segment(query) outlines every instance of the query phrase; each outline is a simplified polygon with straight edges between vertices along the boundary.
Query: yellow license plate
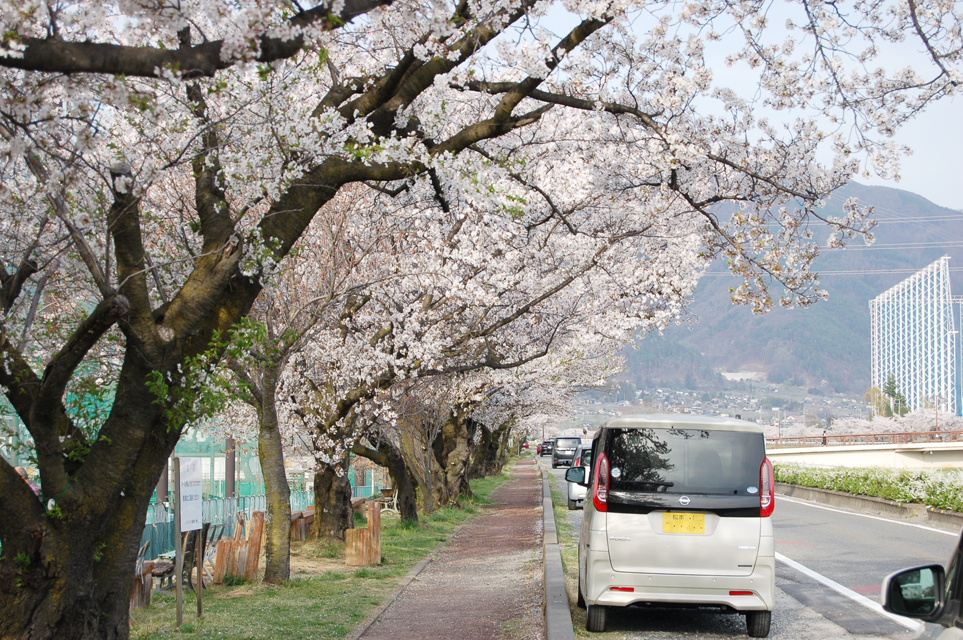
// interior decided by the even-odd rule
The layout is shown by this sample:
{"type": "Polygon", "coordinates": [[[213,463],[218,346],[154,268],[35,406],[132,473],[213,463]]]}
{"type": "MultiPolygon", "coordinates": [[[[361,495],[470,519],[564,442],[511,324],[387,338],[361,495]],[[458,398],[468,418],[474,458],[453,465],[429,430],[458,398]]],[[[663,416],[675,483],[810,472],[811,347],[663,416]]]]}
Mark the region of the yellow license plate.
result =
{"type": "Polygon", "coordinates": [[[663,533],[705,534],[705,514],[697,513],[681,513],[665,512],[663,515],[663,533]]]}

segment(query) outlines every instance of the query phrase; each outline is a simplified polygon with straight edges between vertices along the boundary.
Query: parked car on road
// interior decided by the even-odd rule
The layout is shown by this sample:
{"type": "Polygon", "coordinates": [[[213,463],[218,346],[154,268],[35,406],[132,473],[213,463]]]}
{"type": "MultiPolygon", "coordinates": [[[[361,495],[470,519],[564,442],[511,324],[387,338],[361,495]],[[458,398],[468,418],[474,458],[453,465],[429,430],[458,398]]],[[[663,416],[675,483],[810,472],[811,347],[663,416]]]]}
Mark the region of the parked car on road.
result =
{"type": "MultiPolygon", "coordinates": [[[[567,494],[568,510],[574,510],[583,507],[586,490],[586,486],[571,482],[567,482],[567,494]]],[[[572,466],[587,467],[589,463],[589,459],[591,455],[591,444],[580,444],[576,449],[575,455],[572,466]]]]}
{"type": "Polygon", "coordinates": [[[902,616],[921,620],[925,624],[914,638],[934,640],[963,640],[963,606],[963,566],[963,536],[962,534],[946,569],[940,565],[930,565],[900,570],[886,577],[881,586],[882,605],[885,610],[902,616]]]}
{"type": "Polygon", "coordinates": [[[577,437],[558,437],[553,440],[552,461],[552,469],[562,465],[571,466],[575,454],[575,450],[581,442],[581,439],[577,437]]]}
{"type": "Polygon", "coordinates": [[[659,606],[714,608],[721,612],[745,614],[748,635],[762,638],[769,634],[775,595],[775,551],[771,515],[775,506],[772,465],[766,457],[762,427],[740,420],[685,414],[622,417],[606,422],[594,435],[590,467],[573,467],[564,474],[567,481],[588,486],[578,546],[578,605],[587,607],[586,629],[595,632],[604,631],[610,607],[659,606]]]}

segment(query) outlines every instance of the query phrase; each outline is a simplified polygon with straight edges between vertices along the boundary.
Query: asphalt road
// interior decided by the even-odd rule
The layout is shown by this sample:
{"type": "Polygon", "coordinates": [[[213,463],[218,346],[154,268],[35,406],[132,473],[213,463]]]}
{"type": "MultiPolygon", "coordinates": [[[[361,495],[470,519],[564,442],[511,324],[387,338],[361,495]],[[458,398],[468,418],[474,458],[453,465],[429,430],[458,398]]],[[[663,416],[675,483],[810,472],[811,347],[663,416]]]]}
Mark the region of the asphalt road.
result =
{"type": "MultiPolygon", "coordinates": [[[[910,639],[914,632],[825,585],[826,578],[877,603],[880,583],[886,575],[901,568],[934,563],[945,564],[956,544],[958,534],[932,530],[905,522],[837,510],[778,496],[773,521],[777,554],[802,566],[805,571],[791,567],[777,556],[776,602],[770,638],[800,640],[875,638],[910,639]]],[[[633,640],[679,638],[722,638],[745,637],[744,617],[679,610],[643,610],[631,609],[610,611],[607,632],[593,637],[633,640]]],[[[577,532],[581,522],[581,510],[568,512],[577,532]]],[[[575,625],[584,624],[584,615],[576,612],[575,625]]],[[[565,469],[550,471],[561,479],[565,469]]]]}

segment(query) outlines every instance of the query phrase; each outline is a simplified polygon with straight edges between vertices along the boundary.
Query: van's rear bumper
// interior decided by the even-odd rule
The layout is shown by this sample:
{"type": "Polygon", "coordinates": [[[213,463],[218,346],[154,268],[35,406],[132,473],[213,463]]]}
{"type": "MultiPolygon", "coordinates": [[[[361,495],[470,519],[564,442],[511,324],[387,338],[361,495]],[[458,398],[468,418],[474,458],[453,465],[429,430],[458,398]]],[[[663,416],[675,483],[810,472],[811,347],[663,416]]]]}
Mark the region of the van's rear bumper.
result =
{"type": "Polygon", "coordinates": [[[696,606],[724,605],[739,611],[774,610],[774,595],[775,557],[758,556],[752,574],[745,576],[705,576],[628,573],[612,571],[607,553],[591,551],[588,566],[596,579],[588,581],[585,600],[590,604],[613,606],[626,606],[637,603],[659,603],[690,604],[696,606]],[[613,591],[611,587],[632,588],[633,591],[613,591]],[[729,595],[733,592],[751,592],[753,595],[729,595]]]}

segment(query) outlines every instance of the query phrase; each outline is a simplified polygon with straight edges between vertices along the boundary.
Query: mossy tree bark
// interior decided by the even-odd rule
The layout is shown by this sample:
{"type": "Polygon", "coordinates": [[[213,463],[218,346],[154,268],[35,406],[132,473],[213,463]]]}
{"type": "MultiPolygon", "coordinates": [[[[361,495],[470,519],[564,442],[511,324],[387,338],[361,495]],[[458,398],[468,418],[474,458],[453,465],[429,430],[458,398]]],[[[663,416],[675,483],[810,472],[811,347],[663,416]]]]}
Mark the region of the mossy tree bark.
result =
{"type": "Polygon", "coordinates": [[[437,472],[432,474],[433,490],[436,504],[443,506],[453,506],[461,495],[471,495],[468,473],[471,443],[478,425],[470,416],[471,406],[463,404],[453,406],[448,418],[431,445],[437,465],[437,472]]]}
{"type": "Polygon", "coordinates": [[[503,467],[507,458],[508,448],[508,441],[511,431],[511,423],[506,423],[493,430],[488,428],[484,425],[480,425],[479,432],[479,440],[473,451],[469,475],[470,478],[483,478],[499,473],[503,467]]]}
{"type": "Polygon", "coordinates": [[[290,579],[290,489],[285,471],[283,449],[279,427],[276,405],[277,369],[270,369],[262,378],[263,387],[259,410],[259,428],[258,451],[262,473],[264,478],[267,510],[265,524],[265,569],[264,582],[277,584],[290,579]]]}
{"type": "Polygon", "coordinates": [[[351,506],[351,488],[348,472],[349,464],[347,458],[337,466],[320,464],[316,470],[314,478],[315,514],[312,536],[320,540],[335,540],[344,542],[346,529],[353,528],[353,514],[351,506]]]}

